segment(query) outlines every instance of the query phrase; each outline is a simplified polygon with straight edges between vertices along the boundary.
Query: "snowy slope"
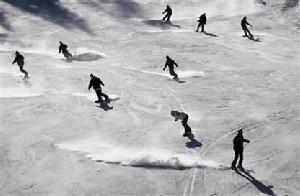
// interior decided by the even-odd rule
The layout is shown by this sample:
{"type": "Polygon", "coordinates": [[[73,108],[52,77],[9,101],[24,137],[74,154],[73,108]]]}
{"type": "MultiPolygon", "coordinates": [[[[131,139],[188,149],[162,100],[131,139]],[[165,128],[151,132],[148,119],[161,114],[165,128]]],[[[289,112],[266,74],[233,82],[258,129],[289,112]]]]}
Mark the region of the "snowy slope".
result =
{"type": "Polygon", "coordinates": [[[1,125],[1,146],[0,195],[47,195],[51,196],[86,195],[122,196],[141,195],[168,195],[172,196],[213,195],[300,195],[299,147],[299,1],[267,1],[266,7],[258,1],[242,0],[215,0],[211,1],[197,0],[180,1],[128,0],[66,0],[38,1],[5,0],[1,2],[1,19],[2,27],[0,35],[1,81],[0,87],[1,125]],[[245,148],[244,168],[251,170],[250,177],[227,169],[233,159],[232,140],[239,128],[243,128],[245,137],[251,141],[245,148]],[[93,102],[96,98],[94,91],[87,91],[90,73],[100,76],[106,85],[103,90],[113,98],[113,109],[105,111],[93,102]],[[171,110],[185,111],[190,117],[189,123],[194,133],[194,138],[182,138],[183,128],[170,114],[171,110]],[[175,59],[179,65],[177,72],[182,83],[171,80],[167,72],[162,70],[166,54],[175,59]],[[23,81],[16,65],[11,66],[15,49],[25,56],[25,67],[31,78],[27,81],[23,81]],[[246,15],[253,26],[252,31],[260,41],[256,42],[242,37],[239,20],[246,15]],[[195,33],[197,17],[205,11],[208,17],[207,34],[195,33]],[[58,52],[58,41],[66,43],[75,57],[72,62],[66,62],[58,52]],[[170,4],[173,9],[172,25],[165,25],[159,21],[166,4],[170,4]]]}

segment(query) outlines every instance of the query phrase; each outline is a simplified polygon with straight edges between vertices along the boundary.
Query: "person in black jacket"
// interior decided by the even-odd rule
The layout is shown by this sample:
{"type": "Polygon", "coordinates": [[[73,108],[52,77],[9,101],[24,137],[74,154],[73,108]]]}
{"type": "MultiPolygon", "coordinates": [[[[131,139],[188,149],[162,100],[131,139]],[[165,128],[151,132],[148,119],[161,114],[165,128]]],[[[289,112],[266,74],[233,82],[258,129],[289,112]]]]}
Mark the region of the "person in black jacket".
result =
{"type": "Polygon", "coordinates": [[[243,156],[244,142],[245,142],[249,143],[250,141],[246,139],[244,139],[243,134],[243,133],[242,129],[239,129],[237,134],[233,141],[233,148],[235,152],[235,157],[232,163],[232,164],[231,168],[235,170],[236,170],[236,166],[237,160],[239,157],[239,162],[238,167],[239,169],[244,170],[242,164],[243,160],[243,156]]]}
{"type": "Polygon", "coordinates": [[[174,64],[177,68],[178,66],[178,64],[172,59],[171,59],[167,54],[166,59],[165,65],[163,69],[164,70],[167,68],[165,67],[169,67],[169,71],[170,75],[174,77],[175,80],[178,79],[178,75],[175,73],[174,68],[174,64]]]}
{"type": "Polygon", "coordinates": [[[89,91],[92,86],[95,91],[98,98],[98,100],[94,102],[101,102],[103,101],[102,97],[104,97],[106,102],[110,102],[109,97],[105,94],[102,92],[101,84],[103,86],[105,86],[103,82],[102,83],[101,79],[95,76],[94,76],[91,72],[90,77],[91,78],[88,88],[89,91]]]}
{"type": "Polygon", "coordinates": [[[165,13],[167,14],[163,17],[162,21],[163,20],[167,19],[167,21],[170,21],[170,18],[172,14],[172,10],[169,5],[167,5],[165,11],[161,13],[163,14],[165,13]]]}
{"type": "Polygon", "coordinates": [[[197,27],[196,32],[198,32],[200,27],[201,27],[201,32],[204,32],[204,25],[206,25],[207,17],[206,18],[206,13],[203,13],[199,18],[198,22],[199,22],[197,27]]]}
{"type": "Polygon", "coordinates": [[[63,53],[64,57],[69,60],[72,59],[72,53],[71,55],[67,49],[68,46],[60,41],[59,43],[60,43],[59,49],[59,53],[63,53]]]}
{"type": "Polygon", "coordinates": [[[24,63],[24,57],[17,51],[16,50],[15,55],[16,55],[14,61],[12,62],[12,66],[14,63],[18,63],[17,64],[19,67],[21,72],[25,74],[25,77],[23,78],[29,78],[28,73],[28,72],[23,69],[24,63]]]}
{"type": "Polygon", "coordinates": [[[254,37],[253,36],[250,31],[247,27],[248,24],[249,26],[254,27],[252,25],[248,23],[247,18],[246,16],[242,19],[241,24],[242,30],[244,31],[245,35],[245,37],[249,36],[246,34],[248,33],[250,37],[254,37]]]}

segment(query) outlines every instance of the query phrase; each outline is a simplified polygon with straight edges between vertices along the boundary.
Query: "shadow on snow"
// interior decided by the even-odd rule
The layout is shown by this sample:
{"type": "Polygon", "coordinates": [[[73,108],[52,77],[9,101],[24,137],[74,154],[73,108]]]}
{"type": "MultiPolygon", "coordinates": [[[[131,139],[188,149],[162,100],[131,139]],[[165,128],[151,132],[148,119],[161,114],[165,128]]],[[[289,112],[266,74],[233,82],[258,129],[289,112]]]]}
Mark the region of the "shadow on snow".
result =
{"type": "Polygon", "coordinates": [[[253,176],[248,173],[250,172],[242,172],[244,173],[237,171],[236,173],[242,177],[246,179],[250,182],[261,192],[265,194],[275,196],[275,195],[272,189],[273,187],[272,185],[268,185],[268,186],[264,184],[260,181],[256,180],[253,176]]]}
{"type": "Polygon", "coordinates": [[[186,143],[186,147],[188,148],[192,148],[201,147],[202,145],[203,144],[196,139],[195,138],[193,134],[194,133],[190,133],[188,136],[188,138],[190,141],[186,143]]]}
{"type": "Polygon", "coordinates": [[[80,29],[86,32],[91,33],[91,31],[83,18],[79,17],[76,13],[72,12],[66,8],[61,6],[59,0],[4,0],[4,2],[13,6],[21,10],[21,11],[28,12],[34,15],[42,18],[46,20],[51,22],[69,29],[73,29],[75,28],[80,29]]]}
{"type": "Polygon", "coordinates": [[[173,23],[169,21],[157,20],[144,20],[143,22],[148,25],[158,27],[162,29],[168,29],[172,27],[181,28],[181,26],[179,25],[173,24],[173,23]]]}
{"type": "Polygon", "coordinates": [[[92,0],[88,1],[82,1],[82,4],[95,8],[96,8],[110,15],[111,16],[119,18],[124,18],[126,19],[134,17],[143,17],[143,12],[141,6],[137,3],[131,0],[92,0]]]}

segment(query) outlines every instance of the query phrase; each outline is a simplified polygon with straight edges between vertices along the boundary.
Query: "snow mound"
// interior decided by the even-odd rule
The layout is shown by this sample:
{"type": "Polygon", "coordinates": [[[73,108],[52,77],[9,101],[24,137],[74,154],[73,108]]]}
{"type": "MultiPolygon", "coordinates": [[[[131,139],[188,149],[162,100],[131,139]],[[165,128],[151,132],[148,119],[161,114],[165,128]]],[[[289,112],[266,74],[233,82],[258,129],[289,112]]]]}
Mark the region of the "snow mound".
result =
{"type": "Polygon", "coordinates": [[[206,74],[202,71],[195,71],[191,70],[188,70],[184,71],[180,71],[176,72],[180,78],[187,78],[200,77],[204,77],[205,75],[206,74]]]}
{"type": "Polygon", "coordinates": [[[167,150],[159,149],[146,149],[123,147],[102,142],[104,140],[86,139],[86,140],[57,144],[55,145],[60,149],[74,151],[86,154],[86,157],[91,159],[95,161],[109,163],[118,164],[123,166],[142,167],[146,168],[169,169],[177,169],[200,168],[210,168],[221,169],[223,165],[220,165],[213,161],[209,160],[204,160],[194,156],[190,155],[182,154],[178,154],[171,152],[167,150]]]}
{"type": "Polygon", "coordinates": [[[79,61],[95,61],[101,58],[104,58],[105,55],[102,53],[96,50],[84,48],[85,47],[81,47],[76,49],[76,53],[73,55],[72,60],[79,61]]]}

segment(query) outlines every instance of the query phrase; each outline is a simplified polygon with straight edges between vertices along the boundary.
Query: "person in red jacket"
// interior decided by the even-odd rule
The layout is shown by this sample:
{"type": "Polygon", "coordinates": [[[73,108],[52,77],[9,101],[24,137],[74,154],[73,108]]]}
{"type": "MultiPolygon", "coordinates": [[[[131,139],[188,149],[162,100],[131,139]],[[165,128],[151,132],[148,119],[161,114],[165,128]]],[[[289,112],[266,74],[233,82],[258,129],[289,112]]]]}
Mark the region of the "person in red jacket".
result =
{"type": "Polygon", "coordinates": [[[237,169],[236,166],[237,160],[239,157],[239,162],[238,167],[240,170],[244,170],[242,165],[243,159],[243,147],[244,149],[243,143],[245,142],[249,143],[250,141],[244,138],[242,129],[240,129],[239,128],[238,133],[233,140],[234,149],[235,153],[235,157],[232,163],[232,164],[231,168],[235,170],[237,169]]]}

